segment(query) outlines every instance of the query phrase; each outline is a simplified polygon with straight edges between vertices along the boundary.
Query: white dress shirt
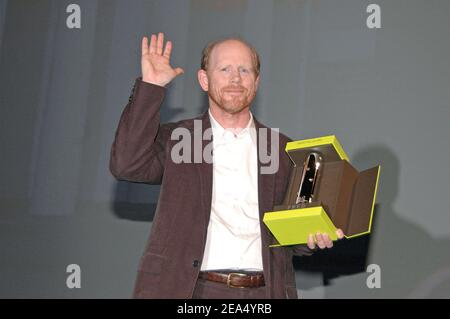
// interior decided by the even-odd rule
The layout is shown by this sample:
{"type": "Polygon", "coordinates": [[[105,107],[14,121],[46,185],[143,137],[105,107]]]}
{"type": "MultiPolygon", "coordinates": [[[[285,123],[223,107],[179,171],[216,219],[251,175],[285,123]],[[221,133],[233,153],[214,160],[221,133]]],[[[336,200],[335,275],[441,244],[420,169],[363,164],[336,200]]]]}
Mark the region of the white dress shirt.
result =
{"type": "Polygon", "coordinates": [[[224,129],[214,118],[209,110],[210,121],[213,133],[213,184],[211,210],[211,215],[208,227],[205,251],[200,270],[234,269],[257,270],[262,271],[261,239],[258,200],[257,148],[256,131],[252,115],[250,112],[250,119],[246,127],[236,134],[229,130],[224,129]]]}

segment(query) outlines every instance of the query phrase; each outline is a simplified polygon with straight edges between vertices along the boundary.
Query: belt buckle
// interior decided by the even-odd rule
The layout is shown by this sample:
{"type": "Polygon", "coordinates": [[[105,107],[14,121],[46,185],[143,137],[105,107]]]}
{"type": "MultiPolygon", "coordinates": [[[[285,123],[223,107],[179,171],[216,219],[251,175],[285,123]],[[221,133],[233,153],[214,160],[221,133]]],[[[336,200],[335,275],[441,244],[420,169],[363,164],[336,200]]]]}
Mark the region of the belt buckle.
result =
{"type": "Polygon", "coordinates": [[[246,274],[238,273],[229,273],[227,276],[227,286],[231,288],[246,288],[242,286],[236,286],[231,284],[231,277],[232,275],[240,277],[247,277],[247,275],[246,274]]]}

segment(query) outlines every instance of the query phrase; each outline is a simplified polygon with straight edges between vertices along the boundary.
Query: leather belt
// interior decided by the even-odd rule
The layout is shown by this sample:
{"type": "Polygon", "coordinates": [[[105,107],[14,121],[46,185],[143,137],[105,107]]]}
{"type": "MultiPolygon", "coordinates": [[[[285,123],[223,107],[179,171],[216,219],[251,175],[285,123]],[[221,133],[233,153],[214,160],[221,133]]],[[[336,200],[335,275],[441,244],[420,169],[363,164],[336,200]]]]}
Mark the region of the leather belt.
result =
{"type": "Polygon", "coordinates": [[[225,284],[229,287],[234,288],[255,288],[260,287],[265,285],[264,279],[264,275],[262,273],[253,275],[242,273],[232,272],[228,273],[212,272],[206,271],[204,272],[200,272],[199,277],[200,278],[211,281],[225,284]]]}

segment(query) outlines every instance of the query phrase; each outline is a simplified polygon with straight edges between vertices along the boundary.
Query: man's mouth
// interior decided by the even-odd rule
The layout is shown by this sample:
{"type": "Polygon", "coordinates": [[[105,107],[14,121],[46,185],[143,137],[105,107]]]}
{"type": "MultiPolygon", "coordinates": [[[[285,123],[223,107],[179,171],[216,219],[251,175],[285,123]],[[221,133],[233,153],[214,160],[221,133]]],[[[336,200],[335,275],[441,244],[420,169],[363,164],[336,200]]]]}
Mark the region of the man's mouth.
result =
{"type": "Polygon", "coordinates": [[[240,94],[244,92],[240,90],[238,90],[232,91],[228,90],[224,92],[227,92],[225,93],[234,94],[240,94]]]}
{"type": "Polygon", "coordinates": [[[239,95],[243,93],[244,91],[244,89],[240,89],[236,88],[237,89],[225,89],[224,92],[228,94],[235,95],[239,95]]]}

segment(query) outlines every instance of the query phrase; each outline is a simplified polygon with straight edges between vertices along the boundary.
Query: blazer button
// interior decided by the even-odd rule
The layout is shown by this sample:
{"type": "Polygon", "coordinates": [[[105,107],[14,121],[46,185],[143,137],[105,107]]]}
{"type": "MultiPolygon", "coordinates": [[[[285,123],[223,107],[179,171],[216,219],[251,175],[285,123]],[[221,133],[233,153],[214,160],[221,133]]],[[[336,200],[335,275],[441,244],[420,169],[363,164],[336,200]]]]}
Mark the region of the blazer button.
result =
{"type": "Polygon", "coordinates": [[[194,268],[195,267],[198,267],[199,263],[199,261],[198,260],[194,260],[192,264],[194,268]]]}

